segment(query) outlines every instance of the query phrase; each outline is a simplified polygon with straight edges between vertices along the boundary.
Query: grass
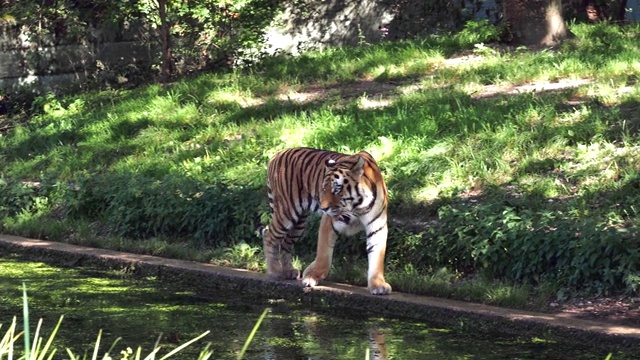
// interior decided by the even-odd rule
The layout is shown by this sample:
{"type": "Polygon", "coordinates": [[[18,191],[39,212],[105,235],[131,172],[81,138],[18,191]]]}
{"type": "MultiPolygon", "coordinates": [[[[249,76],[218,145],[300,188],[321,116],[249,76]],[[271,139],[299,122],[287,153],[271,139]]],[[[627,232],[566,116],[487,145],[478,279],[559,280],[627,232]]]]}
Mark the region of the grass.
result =
{"type": "MultiPolygon", "coordinates": [[[[392,224],[388,261],[396,290],[433,294],[522,307],[529,306],[523,293],[545,297],[562,287],[594,294],[637,291],[640,260],[637,244],[640,106],[638,25],[571,25],[577,37],[558,48],[536,51],[484,44],[493,34],[478,38],[473,26],[457,34],[308,53],[296,58],[270,58],[254,68],[222,74],[212,73],[181,80],[168,86],[151,85],[129,90],[111,90],[61,98],[50,95],[38,99],[33,116],[2,119],[11,125],[0,137],[0,230],[7,233],[257,269],[263,267],[256,227],[268,219],[264,185],[266,161],[278,151],[292,146],[310,146],[346,152],[369,151],[378,159],[389,187],[392,224]],[[444,280],[437,273],[444,267],[453,275],[444,280]],[[539,283],[547,290],[535,295],[539,283]]],[[[346,240],[338,245],[347,265],[336,264],[334,279],[363,283],[363,245],[346,240]]],[[[308,262],[315,249],[312,234],[297,247],[301,262],[308,262]]]]}

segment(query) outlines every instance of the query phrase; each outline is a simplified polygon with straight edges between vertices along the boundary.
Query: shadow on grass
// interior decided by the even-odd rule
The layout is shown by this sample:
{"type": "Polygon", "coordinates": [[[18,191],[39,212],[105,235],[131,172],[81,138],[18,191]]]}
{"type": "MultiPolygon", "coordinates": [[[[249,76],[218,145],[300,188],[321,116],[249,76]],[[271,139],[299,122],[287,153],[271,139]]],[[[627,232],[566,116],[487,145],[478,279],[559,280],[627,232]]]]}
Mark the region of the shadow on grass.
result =
{"type": "MultiPolygon", "coordinates": [[[[137,153],[141,154],[125,172],[103,168],[85,179],[90,186],[74,193],[78,206],[72,215],[90,214],[110,223],[118,233],[134,237],[194,235],[195,240],[208,245],[225,246],[229,232],[230,242],[252,237],[255,225],[263,211],[264,187],[231,183],[215,173],[210,182],[175,171],[171,156],[154,158],[145,164],[144,151],[153,146],[160,147],[170,141],[185,141],[209,130],[214,138],[225,126],[255,135],[242,127],[250,123],[284,123],[291,117],[295,126],[310,127],[303,140],[307,145],[339,150],[346,148],[356,151],[368,148],[386,138],[397,144],[380,164],[392,173],[387,183],[394,195],[391,203],[392,215],[402,222],[429,228],[439,220],[440,209],[451,206],[462,210],[480,206],[487,206],[485,215],[495,218],[507,209],[553,212],[566,219],[561,225],[571,229],[582,224],[572,212],[592,215],[600,222],[612,213],[628,222],[636,196],[625,196],[622,188],[631,192],[638,170],[631,155],[621,155],[612,159],[625,163],[626,170],[614,175],[609,184],[579,190],[580,181],[595,169],[570,169],[576,161],[574,149],[547,154],[550,149],[602,142],[617,145],[624,141],[637,141],[640,120],[637,99],[609,106],[596,99],[580,95],[580,89],[544,90],[507,94],[498,92],[478,98],[453,86],[425,88],[418,86],[411,92],[395,98],[393,83],[364,81],[325,87],[314,87],[317,82],[330,79],[344,59],[357,58],[348,69],[357,75],[404,61],[403,56],[441,49],[443,38],[434,38],[420,43],[401,42],[306,56],[291,60],[269,59],[263,64],[264,74],[245,81],[296,79],[296,84],[307,81],[315,83],[307,88],[310,100],[299,102],[276,95],[244,104],[239,101],[209,100],[210,89],[225,90],[229,84],[214,77],[203,77],[192,83],[180,83],[164,88],[150,86],[146,90],[97,95],[84,104],[89,111],[35,120],[28,130],[3,150],[6,159],[35,158],[33,169],[51,169],[56,160],[59,167],[54,171],[63,172],[65,159],[56,159],[56,151],[85,152],[90,155],[77,154],[75,170],[100,165],[108,166],[137,153]],[[167,98],[164,109],[170,112],[173,105],[194,108],[187,119],[176,116],[164,122],[142,114],[159,98],[167,98]],[[426,184],[442,184],[447,176],[456,178],[457,187],[435,195],[436,200],[411,201],[426,184]],[[359,97],[388,97],[389,102],[377,108],[365,108],[352,99],[359,97]],[[563,184],[567,189],[561,195],[547,194],[540,181],[563,184]],[[151,143],[140,140],[142,132],[154,128],[161,129],[151,143]],[[120,117],[105,123],[105,129],[87,130],[110,116],[120,117]],[[497,172],[503,172],[502,178],[486,181],[497,172]],[[527,185],[518,182],[525,177],[532,178],[527,185]]],[[[494,84],[505,64],[497,64],[466,70],[484,81],[494,84]]],[[[269,139],[259,140],[250,156],[260,159],[269,145],[269,139]]],[[[225,150],[225,143],[212,141],[201,152],[225,150]]],[[[239,93],[252,90],[237,84],[239,93]]]]}
{"type": "MultiPolygon", "coordinates": [[[[402,228],[425,235],[424,241],[444,241],[438,251],[411,248],[403,238],[391,238],[390,257],[427,268],[452,265],[465,274],[486,268],[494,277],[536,283],[541,275],[561,274],[571,287],[598,292],[629,291],[638,285],[634,277],[640,274],[640,253],[634,250],[638,233],[638,172],[636,151],[627,149],[637,141],[637,100],[628,100],[609,106],[587,100],[562,114],[557,112],[556,105],[572,99],[574,91],[552,92],[500,95],[473,101],[462,93],[427,94],[422,99],[429,109],[429,113],[407,112],[417,116],[393,116],[412,107],[412,100],[404,100],[382,109],[368,110],[353,108],[336,111],[343,122],[334,128],[323,128],[314,135],[317,142],[332,148],[345,144],[365,146],[380,136],[404,139],[409,136],[422,137],[425,151],[443,138],[452,137],[457,147],[482,136],[497,134],[506,125],[515,127],[512,136],[520,136],[534,127],[539,127],[520,150],[539,157],[528,157],[523,163],[513,162],[508,165],[513,168],[513,179],[502,183],[466,185],[433,201],[411,201],[409,196],[397,194],[389,206],[393,223],[402,228]],[[510,252],[527,256],[532,254],[518,249],[526,244],[517,238],[526,239],[544,258],[542,262],[524,258],[512,261],[510,267],[500,268],[502,256],[510,252]],[[597,164],[592,166],[578,158],[577,145],[588,147],[592,144],[612,147],[612,154],[595,153],[597,164]],[[542,180],[565,187],[564,194],[551,195],[536,183],[542,180]],[[612,176],[601,179],[602,183],[589,185],[592,176],[605,170],[613,170],[612,176]],[[545,154],[546,149],[553,149],[554,144],[563,144],[555,154],[545,154]],[[495,251],[495,265],[488,265],[492,255],[481,251],[495,251]],[[455,244],[466,240],[477,242],[469,247],[455,244]],[[460,246],[460,254],[441,254],[460,246]],[[527,176],[534,180],[528,185],[521,181],[527,176]],[[530,268],[513,269],[529,262],[530,268]],[[577,116],[563,121],[565,114],[577,116]],[[615,148],[626,151],[617,155],[615,148]]],[[[424,185],[421,180],[429,176],[431,171],[442,171],[437,162],[448,168],[447,160],[422,154],[391,164],[393,175],[388,181],[389,189],[413,194],[424,185]],[[399,172],[404,166],[413,170],[399,172]]],[[[484,152],[482,147],[502,140],[497,136],[474,149],[474,157],[504,155],[500,151],[484,152]]],[[[404,148],[396,148],[386,159],[401,158],[404,148]]],[[[491,165],[492,158],[480,159],[491,165]]]]}

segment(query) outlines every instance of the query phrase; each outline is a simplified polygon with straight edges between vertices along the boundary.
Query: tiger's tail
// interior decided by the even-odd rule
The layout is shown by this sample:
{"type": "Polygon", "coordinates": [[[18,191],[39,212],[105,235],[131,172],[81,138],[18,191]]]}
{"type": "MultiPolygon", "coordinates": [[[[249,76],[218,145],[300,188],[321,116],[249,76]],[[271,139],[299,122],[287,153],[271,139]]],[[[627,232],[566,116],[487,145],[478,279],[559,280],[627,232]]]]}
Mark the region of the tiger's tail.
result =
{"type": "Polygon", "coordinates": [[[269,226],[267,225],[260,224],[256,229],[256,233],[258,236],[259,237],[264,239],[265,233],[269,230],[269,226]]]}

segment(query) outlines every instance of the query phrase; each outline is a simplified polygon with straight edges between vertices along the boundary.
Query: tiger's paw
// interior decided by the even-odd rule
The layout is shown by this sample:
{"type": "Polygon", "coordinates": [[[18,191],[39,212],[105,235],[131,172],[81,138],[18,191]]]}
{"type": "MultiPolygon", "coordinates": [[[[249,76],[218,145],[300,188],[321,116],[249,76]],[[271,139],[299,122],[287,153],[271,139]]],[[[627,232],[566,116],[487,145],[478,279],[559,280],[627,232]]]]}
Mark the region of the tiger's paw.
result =
{"type": "Polygon", "coordinates": [[[275,280],[295,280],[300,279],[300,271],[296,269],[289,269],[287,270],[283,270],[275,272],[268,272],[268,275],[270,279],[275,280]]]}
{"type": "Polygon", "coordinates": [[[304,272],[302,278],[302,282],[305,287],[313,287],[319,284],[321,280],[323,280],[327,278],[329,272],[328,269],[324,269],[316,266],[315,261],[307,267],[304,272]]]}
{"type": "Polygon", "coordinates": [[[282,276],[281,278],[285,280],[296,280],[300,279],[300,272],[298,269],[292,268],[291,269],[283,270],[282,272],[282,276]]]}
{"type": "Polygon", "coordinates": [[[303,277],[302,282],[303,286],[306,287],[313,287],[317,286],[321,282],[322,278],[318,277],[319,278],[315,278],[310,276],[305,276],[307,277],[303,277]]]}
{"type": "Polygon", "coordinates": [[[379,278],[377,279],[370,279],[369,282],[368,288],[369,292],[373,295],[383,295],[390,294],[392,291],[391,285],[385,281],[384,280],[384,279],[379,278]]]}

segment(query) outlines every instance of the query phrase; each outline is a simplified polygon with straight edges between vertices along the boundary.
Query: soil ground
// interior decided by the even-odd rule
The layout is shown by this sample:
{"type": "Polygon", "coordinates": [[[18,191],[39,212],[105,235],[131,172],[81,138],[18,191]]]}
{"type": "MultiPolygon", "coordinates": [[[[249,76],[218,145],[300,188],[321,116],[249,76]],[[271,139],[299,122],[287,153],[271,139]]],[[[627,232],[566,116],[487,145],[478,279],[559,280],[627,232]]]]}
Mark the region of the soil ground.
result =
{"type": "Polygon", "coordinates": [[[570,318],[593,320],[619,325],[636,327],[640,328],[640,298],[636,298],[619,296],[601,297],[589,299],[573,299],[565,303],[550,302],[545,311],[549,313],[561,315],[570,318]]]}

